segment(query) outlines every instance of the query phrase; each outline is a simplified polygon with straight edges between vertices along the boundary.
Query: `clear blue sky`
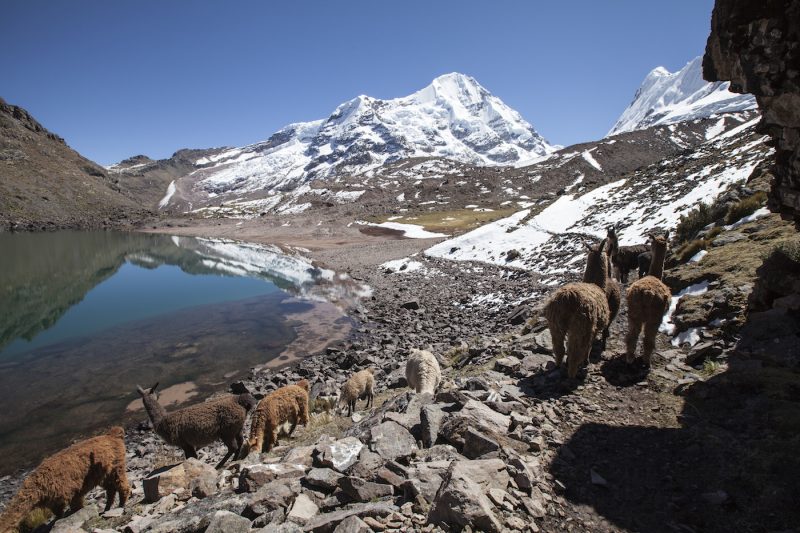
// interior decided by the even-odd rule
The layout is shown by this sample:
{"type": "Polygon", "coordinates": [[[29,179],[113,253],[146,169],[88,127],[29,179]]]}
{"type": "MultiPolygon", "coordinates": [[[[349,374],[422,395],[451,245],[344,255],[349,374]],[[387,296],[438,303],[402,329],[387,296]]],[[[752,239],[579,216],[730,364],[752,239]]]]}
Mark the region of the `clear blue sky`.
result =
{"type": "Polygon", "coordinates": [[[552,143],[567,145],[603,137],[630,100],[644,76],[659,64],[674,72],[704,50],[714,0],[672,0],[666,3],[637,0],[514,1],[323,1],[99,0],[93,1],[1,0],[0,21],[0,97],[25,108],[82,154],[104,165],[141,153],[160,159],[183,147],[237,146],[261,140],[288,123],[327,117],[338,104],[361,93],[385,99],[407,95],[427,85],[435,76],[452,71],[467,73],[519,112],[552,143]]]}

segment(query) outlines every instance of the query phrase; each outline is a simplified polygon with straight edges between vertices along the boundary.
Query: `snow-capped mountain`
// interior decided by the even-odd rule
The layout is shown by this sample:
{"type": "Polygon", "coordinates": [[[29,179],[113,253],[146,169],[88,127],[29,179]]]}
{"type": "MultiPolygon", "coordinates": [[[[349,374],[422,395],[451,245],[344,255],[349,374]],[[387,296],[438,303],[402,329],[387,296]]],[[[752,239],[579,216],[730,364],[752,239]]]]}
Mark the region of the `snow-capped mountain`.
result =
{"type": "Polygon", "coordinates": [[[430,85],[407,97],[385,100],[362,95],[342,104],[327,118],[311,122],[291,124],[271,136],[268,140],[245,147],[226,150],[197,160],[198,170],[193,174],[194,188],[213,194],[287,190],[317,178],[339,173],[356,173],[407,157],[444,157],[467,163],[483,165],[506,165],[547,154],[555,150],[519,114],[485,89],[474,78],[458,73],[451,73],[436,78],[430,85]]]}
{"type": "Polygon", "coordinates": [[[637,91],[632,102],[625,110],[607,135],[608,136],[658,125],[663,125],[708,117],[715,114],[755,109],[757,105],[754,96],[747,94],[738,94],[729,92],[729,82],[706,82],[702,76],[702,57],[697,57],[676,73],[671,73],[663,67],[657,67],[648,74],[637,91]]]}

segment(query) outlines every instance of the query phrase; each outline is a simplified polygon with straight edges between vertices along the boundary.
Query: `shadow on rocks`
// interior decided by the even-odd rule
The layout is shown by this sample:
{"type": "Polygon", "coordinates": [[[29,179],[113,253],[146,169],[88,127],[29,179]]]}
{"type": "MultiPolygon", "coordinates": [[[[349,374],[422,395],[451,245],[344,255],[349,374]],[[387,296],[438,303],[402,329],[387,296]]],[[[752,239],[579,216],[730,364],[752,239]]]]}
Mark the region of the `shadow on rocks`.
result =
{"type": "MultiPolygon", "coordinates": [[[[552,474],[566,486],[564,497],[578,506],[589,505],[617,527],[638,531],[728,532],[733,531],[794,531],[800,519],[797,497],[800,492],[800,373],[797,368],[766,366],[757,360],[732,357],[727,371],[687,387],[679,392],[686,400],[676,428],[624,426],[591,423],[583,424],[565,445],[568,451],[559,451],[549,467],[552,474]]],[[[623,375],[614,359],[606,364],[609,374],[623,375]]]]}

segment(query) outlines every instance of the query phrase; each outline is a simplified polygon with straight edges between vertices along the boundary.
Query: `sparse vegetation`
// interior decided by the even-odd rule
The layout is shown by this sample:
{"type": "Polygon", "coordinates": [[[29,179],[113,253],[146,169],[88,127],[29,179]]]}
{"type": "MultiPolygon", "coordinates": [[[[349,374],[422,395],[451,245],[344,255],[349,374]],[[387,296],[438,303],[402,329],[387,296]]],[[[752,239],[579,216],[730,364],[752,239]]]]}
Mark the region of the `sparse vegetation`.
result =
{"type": "MultiPolygon", "coordinates": [[[[422,225],[426,231],[450,233],[469,230],[508,216],[520,210],[518,207],[504,207],[489,211],[475,211],[471,209],[462,209],[442,211],[436,211],[417,213],[409,213],[398,219],[393,219],[394,222],[422,225]]],[[[397,215],[389,214],[368,218],[367,221],[378,223],[387,222],[389,218],[397,215]]]]}
{"type": "Polygon", "coordinates": [[[759,191],[754,194],[735,203],[728,208],[725,218],[725,224],[732,224],[742,218],[752,214],[766,204],[767,194],[763,191],[759,191]]]}
{"type": "Polygon", "coordinates": [[[704,228],[722,218],[725,214],[725,207],[715,202],[711,204],[700,203],[697,208],[685,215],[681,215],[680,219],[675,231],[675,238],[677,243],[683,243],[692,239],[704,228]]]}
{"type": "Polygon", "coordinates": [[[719,371],[721,366],[719,362],[706,358],[703,363],[702,372],[705,376],[709,376],[713,375],[719,371]]]}
{"type": "Polygon", "coordinates": [[[40,507],[31,511],[20,524],[18,530],[19,533],[28,533],[47,523],[53,515],[50,510],[40,507]]]}

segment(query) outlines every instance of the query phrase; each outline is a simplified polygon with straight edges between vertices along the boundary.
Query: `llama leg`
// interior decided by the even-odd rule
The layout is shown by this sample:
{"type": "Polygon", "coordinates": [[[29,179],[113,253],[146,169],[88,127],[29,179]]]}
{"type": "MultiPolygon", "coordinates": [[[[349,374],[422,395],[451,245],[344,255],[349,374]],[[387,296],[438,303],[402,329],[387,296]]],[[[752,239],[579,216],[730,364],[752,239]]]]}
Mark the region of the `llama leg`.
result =
{"type": "Polygon", "coordinates": [[[197,458],[197,454],[195,449],[191,446],[187,444],[188,445],[183,445],[182,448],[185,454],[185,458],[187,459],[192,458],[197,458]]]}
{"type": "Polygon", "coordinates": [[[117,493],[117,486],[113,479],[107,478],[104,484],[104,488],[106,493],[106,501],[103,513],[109,511],[113,505],[114,499],[117,493]]]}
{"type": "Polygon", "coordinates": [[[647,367],[649,367],[651,362],[651,356],[655,347],[655,340],[660,323],[655,321],[648,321],[644,327],[643,350],[644,362],[647,367]]]}
{"type": "Polygon", "coordinates": [[[117,468],[115,479],[116,483],[116,489],[119,495],[119,505],[124,508],[131,493],[131,488],[124,465],[117,468]]]}
{"type": "Polygon", "coordinates": [[[62,502],[58,502],[60,503],[55,503],[49,506],[52,513],[53,513],[57,520],[64,517],[66,508],[66,504],[62,502]]]}
{"type": "Polygon", "coordinates": [[[245,437],[244,439],[244,435],[241,431],[236,438],[236,451],[234,455],[234,460],[242,459],[241,454],[244,443],[245,437]]]}
{"type": "Polygon", "coordinates": [[[228,460],[232,456],[237,452],[236,442],[236,438],[229,438],[224,439],[223,441],[227,448],[227,452],[220,462],[214,467],[219,470],[228,460]]]}
{"type": "Polygon", "coordinates": [[[568,377],[572,379],[576,377],[580,367],[584,361],[588,361],[589,354],[591,350],[592,335],[585,332],[579,332],[573,331],[568,335],[567,342],[567,371],[568,377]]]}
{"type": "Polygon", "coordinates": [[[628,331],[626,337],[626,362],[631,363],[634,361],[636,353],[636,347],[640,331],[642,327],[642,323],[640,319],[629,314],[628,319],[628,331]]]}
{"type": "Polygon", "coordinates": [[[554,356],[556,367],[560,367],[563,361],[565,353],[564,343],[565,333],[560,328],[551,326],[550,325],[550,330],[553,346],[554,356]]]}
{"type": "Polygon", "coordinates": [[[304,402],[301,407],[300,417],[300,421],[299,421],[303,426],[307,426],[309,421],[309,407],[307,402],[304,402]]]}
{"type": "Polygon", "coordinates": [[[75,494],[70,502],[70,513],[74,513],[83,508],[84,506],[84,495],[81,491],[77,494],[75,494]]]}

